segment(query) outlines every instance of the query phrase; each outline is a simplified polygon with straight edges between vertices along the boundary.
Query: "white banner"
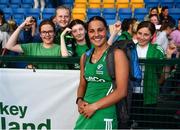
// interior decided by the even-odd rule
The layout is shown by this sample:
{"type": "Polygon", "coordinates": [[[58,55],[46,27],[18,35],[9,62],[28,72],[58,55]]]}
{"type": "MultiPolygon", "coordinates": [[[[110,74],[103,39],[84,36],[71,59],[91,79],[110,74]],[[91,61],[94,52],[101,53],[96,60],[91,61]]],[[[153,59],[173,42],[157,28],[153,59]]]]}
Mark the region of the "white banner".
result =
{"type": "Polygon", "coordinates": [[[15,129],[19,129],[23,130],[28,129],[59,129],[73,129],[76,120],[78,115],[77,107],[75,103],[76,98],[76,94],[79,81],[79,71],[73,70],[36,70],[36,72],[26,69],[0,69],[0,129],[6,129],[6,130],[14,128],[15,129]]]}

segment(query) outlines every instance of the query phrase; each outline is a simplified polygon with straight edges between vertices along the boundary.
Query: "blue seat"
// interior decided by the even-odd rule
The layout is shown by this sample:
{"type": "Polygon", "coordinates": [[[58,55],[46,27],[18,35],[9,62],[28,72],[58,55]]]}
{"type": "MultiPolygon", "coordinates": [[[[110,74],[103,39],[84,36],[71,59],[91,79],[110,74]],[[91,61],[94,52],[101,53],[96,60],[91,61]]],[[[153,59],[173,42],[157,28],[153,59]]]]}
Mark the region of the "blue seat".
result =
{"type": "Polygon", "coordinates": [[[74,0],[60,0],[61,4],[67,6],[65,7],[69,7],[71,10],[74,4],[74,0]]]}
{"type": "Polygon", "coordinates": [[[145,7],[149,9],[153,7],[158,7],[159,5],[159,0],[144,0],[145,6],[145,7]]]}
{"type": "Polygon", "coordinates": [[[134,13],[134,18],[135,18],[140,21],[143,21],[145,16],[149,13],[149,10],[146,8],[135,8],[134,13]]]}
{"type": "Polygon", "coordinates": [[[22,8],[33,8],[34,2],[33,0],[22,0],[21,5],[22,8]]]}
{"type": "Polygon", "coordinates": [[[132,18],[132,12],[131,8],[120,8],[118,11],[118,16],[121,21],[122,21],[126,18],[132,18]]]}
{"type": "Polygon", "coordinates": [[[13,14],[12,8],[5,8],[3,9],[4,15],[6,20],[11,19],[13,14]]]}
{"type": "Polygon", "coordinates": [[[109,19],[116,19],[116,12],[117,14],[116,8],[104,8],[102,11],[102,15],[106,20],[109,19]]]}
{"type": "Polygon", "coordinates": [[[13,7],[12,11],[13,9],[13,18],[16,19],[20,19],[24,20],[24,19],[26,15],[26,9],[24,8],[18,8],[14,9],[13,7]]]}
{"type": "Polygon", "coordinates": [[[24,21],[23,19],[15,18],[14,17],[14,20],[18,26],[19,25],[24,21]]]}
{"type": "Polygon", "coordinates": [[[40,8],[31,8],[27,10],[26,13],[26,18],[28,16],[32,16],[36,18],[37,20],[40,19],[40,12],[41,14],[40,8]]]}
{"type": "Polygon", "coordinates": [[[9,7],[9,0],[0,0],[0,9],[7,8],[9,7]]]}
{"type": "Polygon", "coordinates": [[[8,5],[4,4],[0,4],[0,9],[3,10],[4,8],[8,8],[8,5]]]}
{"type": "Polygon", "coordinates": [[[44,8],[43,12],[42,13],[42,18],[45,19],[49,19],[53,16],[55,15],[55,8],[44,8]]]}
{"type": "Polygon", "coordinates": [[[21,0],[10,0],[10,2],[9,6],[12,8],[20,8],[21,2],[21,0]]]}
{"type": "Polygon", "coordinates": [[[171,8],[167,9],[169,10],[169,15],[172,16],[176,21],[179,17],[180,19],[180,8],[171,8]]]}
{"type": "Polygon", "coordinates": [[[180,8],[180,0],[175,0],[174,3],[174,4],[176,8],[180,8]]]}
{"type": "Polygon", "coordinates": [[[110,25],[114,25],[116,23],[116,19],[106,19],[107,24],[110,25]]]}
{"type": "Polygon", "coordinates": [[[169,8],[173,8],[174,6],[174,0],[161,0],[160,3],[161,7],[167,6],[169,8]]]}
{"type": "Polygon", "coordinates": [[[101,16],[101,9],[99,8],[88,8],[87,11],[87,18],[89,19],[94,16],[101,16]]]}

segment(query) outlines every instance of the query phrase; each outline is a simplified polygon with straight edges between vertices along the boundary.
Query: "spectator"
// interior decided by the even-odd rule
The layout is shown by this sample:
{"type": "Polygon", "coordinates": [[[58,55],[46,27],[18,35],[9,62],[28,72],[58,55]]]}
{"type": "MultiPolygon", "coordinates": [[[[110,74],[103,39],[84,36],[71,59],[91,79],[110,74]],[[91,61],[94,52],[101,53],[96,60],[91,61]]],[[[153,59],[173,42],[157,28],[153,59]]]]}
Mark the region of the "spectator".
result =
{"type": "Polygon", "coordinates": [[[169,43],[169,38],[168,38],[170,34],[173,30],[174,28],[174,24],[170,22],[164,22],[161,26],[160,31],[157,36],[155,43],[159,45],[163,48],[164,52],[166,52],[167,47],[169,43]]]}
{"type": "MultiPolygon", "coordinates": [[[[73,37],[75,41],[73,42],[73,46],[72,48],[73,52],[73,56],[78,56],[80,57],[83,53],[91,48],[91,44],[89,40],[89,37],[87,35],[87,31],[86,26],[84,22],[78,19],[76,19],[72,21],[71,22],[69,25],[70,30],[73,37]]],[[[62,37],[62,34],[61,35],[62,37]]]]}
{"type": "Polygon", "coordinates": [[[150,23],[151,22],[155,25],[156,29],[156,31],[152,37],[151,43],[154,44],[157,39],[157,35],[159,32],[161,25],[159,25],[159,21],[158,16],[159,15],[153,14],[149,16],[150,19],[150,23]]]}
{"type": "MultiPolygon", "coordinates": [[[[138,25],[137,32],[137,41],[138,39],[137,50],[138,56],[139,58],[148,59],[156,58],[160,59],[165,57],[164,52],[162,48],[159,45],[155,44],[151,44],[151,38],[155,32],[156,31],[155,26],[154,24],[148,21],[143,21],[138,25]]],[[[163,68],[163,66],[159,65],[157,66],[145,64],[145,66],[141,69],[144,71],[143,86],[144,86],[143,91],[144,103],[145,105],[156,106],[159,93],[159,84],[163,82],[161,76],[163,75],[161,75],[163,68]]],[[[167,51],[167,58],[171,57],[171,56],[175,50],[174,48],[169,48],[168,46],[167,51]]]]}
{"type": "Polygon", "coordinates": [[[173,40],[174,41],[176,46],[179,48],[180,48],[180,17],[178,20],[178,24],[177,29],[173,31],[170,35],[171,40],[173,40]]]}
{"type": "MultiPolygon", "coordinates": [[[[154,7],[150,9],[149,14],[148,14],[144,17],[144,21],[149,21],[150,19],[150,15],[154,15],[155,14],[159,17],[159,12],[157,7],[154,7]]],[[[159,19],[160,18],[158,18],[158,19],[159,19]]]]}
{"type": "Polygon", "coordinates": [[[4,32],[0,31],[0,44],[1,48],[0,46],[1,50],[0,48],[1,51],[5,46],[5,45],[7,42],[10,36],[9,35],[7,32],[4,32]]]}
{"type": "Polygon", "coordinates": [[[165,22],[170,22],[174,24],[175,26],[176,24],[176,22],[169,14],[168,8],[169,7],[166,6],[162,7],[162,8],[161,12],[159,16],[160,20],[160,24],[163,24],[165,22]]]}
{"type": "Polygon", "coordinates": [[[108,27],[106,22],[103,18],[98,16],[93,16],[88,22],[88,35],[91,41],[94,45],[94,50],[87,58],[85,63],[84,60],[85,55],[82,55],[80,63],[81,64],[80,81],[77,93],[77,99],[76,101],[80,115],[76,122],[75,129],[81,129],[85,130],[94,129],[104,129],[106,128],[117,129],[118,124],[117,119],[116,108],[115,104],[121,99],[125,97],[127,93],[128,75],[129,71],[128,60],[125,54],[122,50],[115,50],[114,56],[115,61],[116,85],[116,89],[112,89],[112,80],[107,73],[107,68],[105,60],[109,46],[107,42],[107,33],[108,27]]]}
{"type": "Polygon", "coordinates": [[[11,19],[9,21],[8,19],[9,29],[9,35],[10,35],[15,31],[18,26],[16,22],[14,21],[16,20],[11,19]]]}
{"type": "Polygon", "coordinates": [[[39,7],[39,3],[40,3],[40,7],[41,11],[42,12],[45,7],[45,0],[34,0],[34,8],[38,8],[39,7]]]}
{"type": "Polygon", "coordinates": [[[5,19],[4,13],[0,8],[0,31],[4,32],[8,32],[9,34],[9,26],[5,19]]]}
{"type": "Polygon", "coordinates": [[[32,17],[32,24],[28,26],[25,26],[21,32],[19,36],[18,41],[20,44],[23,43],[37,43],[42,42],[41,38],[40,38],[38,29],[37,25],[37,21],[35,17],[32,17]]]}
{"type": "MultiPolygon", "coordinates": [[[[60,39],[61,37],[60,36],[63,31],[66,27],[68,27],[69,24],[71,20],[71,11],[68,7],[64,6],[60,6],[56,8],[56,20],[58,27],[57,26],[56,31],[55,44],[59,44],[61,40],[60,39]]],[[[65,34],[65,42],[68,47],[72,47],[72,43],[71,45],[72,41],[71,42],[72,38],[71,36],[67,34],[66,36],[65,34]]]]}
{"type": "MultiPolygon", "coordinates": [[[[61,34],[61,43],[64,43],[65,45],[65,36],[66,34],[71,32],[71,36],[72,35],[74,39],[72,41],[72,52],[69,53],[72,53],[72,56],[77,57],[75,56],[81,57],[82,54],[91,48],[91,44],[89,40],[89,37],[87,35],[87,31],[86,26],[84,22],[78,19],[76,19],[72,21],[71,22],[67,28],[65,29],[64,30],[61,34]]],[[[74,68],[78,69],[80,68],[79,64],[75,64],[74,68]]]]}
{"type": "Polygon", "coordinates": [[[132,38],[133,24],[138,20],[134,19],[128,18],[130,19],[124,19],[121,26],[122,32],[120,36],[119,36],[117,40],[131,40],[132,38]]]}
{"type": "MultiPolygon", "coordinates": [[[[25,21],[20,25],[18,27],[15,31],[11,36],[8,41],[5,47],[10,50],[13,51],[20,53],[23,53],[24,55],[31,56],[59,56],[66,57],[68,56],[66,48],[64,46],[66,45],[61,44],[61,46],[54,44],[53,43],[54,38],[55,34],[55,26],[53,22],[49,20],[45,20],[40,23],[39,31],[40,33],[40,37],[41,37],[43,42],[41,43],[34,43],[20,44],[16,44],[17,42],[18,36],[20,32],[25,26],[29,26],[33,24],[32,17],[27,17],[25,21]]],[[[46,69],[63,69],[67,67],[68,66],[53,64],[37,64],[37,68],[46,69]]]]}

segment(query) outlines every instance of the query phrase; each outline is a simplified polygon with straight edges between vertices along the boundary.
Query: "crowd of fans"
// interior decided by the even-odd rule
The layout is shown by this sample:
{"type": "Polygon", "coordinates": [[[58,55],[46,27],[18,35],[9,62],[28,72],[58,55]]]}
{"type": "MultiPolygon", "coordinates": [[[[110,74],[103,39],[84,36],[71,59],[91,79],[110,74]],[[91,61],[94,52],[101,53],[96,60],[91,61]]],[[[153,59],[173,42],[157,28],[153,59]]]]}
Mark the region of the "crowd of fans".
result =
{"type": "MultiPolygon", "coordinates": [[[[2,10],[0,10],[0,35],[1,53],[5,53],[3,51],[7,49],[8,51],[7,55],[17,55],[40,56],[80,57],[84,52],[94,47],[90,42],[87,31],[86,23],[84,21],[77,19],[71,20],[71,10],[64,6],[58,6],[56,9],[55,15],[50,18],[42,21],[39,25],[35,17],[27,17],[23,23],[18,26],[13,20],[6,21],[4,14],[2,10]]],[[[154,7],[150,11],[144,19],[144,21],[138,21],[134,18],[125,19],[122,21],[118,21],[114,24],[111,33],[107,36],[109,37],[108,44],[111,45],[116,40],[133,40],[136,45],[137,43],[137,49],[138,57],[146,59],[149,58],[179,58],[180,48],[180,18],[178,19],[178,23],[176,27],[176,21],[168,13],[168,7],[162,7],[160,14],[158,8],[154,7]]],[[[146,69],[144,77],[144,86],[151,84],[154,89],[154,100],[150,99],[148,93],[152,93],[152,90],[148,90],[145,86],[147,92],[144,98],[144,104],[156,104],[157,94],[159,90],[157,90],[158,86],[158,77],[160,83],[161,76],[155,76],[153,71],[156,71],[156,67],[147,72],[150,69],[146,69]],[[153,86],[151,82],[153,77],[153,81],[157,81],[153,86]],[[147,76],[147,75],[152,74],[150,78],[147,76]]],[[[71,66],[42,64],[35,65],[31,65],[34,67],[44,69],[78,69],[80,68],[79,64],[75,64],[71,66]]],[[[12,67],[29,67],[29,64],[25,63],[20,64],[22,65],[12,67]]],[[[44,8],[43,2],[41,7],[44,8]]],[[[39,7],[35,4],[35,8],[39,7]]],[[[164,67],[158,70],[167,68],[164,67]]],[[[176,69],[176,65],[173,69],[176,69]]],[[[169,72],[172,70],[168,70],[169,72]]]]}

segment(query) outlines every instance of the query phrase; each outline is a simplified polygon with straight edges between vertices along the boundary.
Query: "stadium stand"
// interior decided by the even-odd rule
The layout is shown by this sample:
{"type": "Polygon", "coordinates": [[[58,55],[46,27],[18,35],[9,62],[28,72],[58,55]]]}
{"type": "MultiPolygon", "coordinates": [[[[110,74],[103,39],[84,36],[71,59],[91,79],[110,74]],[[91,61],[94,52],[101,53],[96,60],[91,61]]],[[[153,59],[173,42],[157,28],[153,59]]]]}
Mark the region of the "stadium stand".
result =
{"type": "Polygon", "coordinates": [[[34,2],[33,0],[22,0],[21,4],[21,8],[33,8],[34,2]]]}
{"type": "Polygon", "coordinates": [[[44,8],[44,10],[42,12],[42,19],[48,19],[55,15],[55,8],[44,8]]]}
{"type": "Polygon", "coordinates": [[[144,0],[145,4],[145,7],[149,9],[153,7],[158,7],[159,5],[159,0],[144,0]]]}
{"type": "Polygon", "coordinates": [[[9,0],[0,0],[0,9],[7,8],[9,7],[9,2],[10,4],[9,0]]]}
{"type": "Polygon", "coordinates": [[[116,12],[117,14],[116,8],[105,8],[103,9],[102,10],[102,15],[106,20],[110,20],[108,19],[112,20],[116,19],[116,12]]]}
{"type": "Polygon", "coordinates": [[[145,16],[148,14],[149,10],[146,8],[135,8],[134,11],[134,18],[135,18],[139,21],[143,21],[145,16]]]}
{"type": "Polygon", "coordinates": [[[101,8],[87,8],[87,17],[88,19],[94,16],[101,16],[101,8]]]}
{"type": "Polygon", "coordinates": [[[129,0],[116,0],[116,7],[117,9],[122,8],[129,8],[129,0]]]}
{"type": "Polygon", "coordinates": [[[118,11],[118,16],[121,21],[122,21],[126,18],[131,18],[132,16],[132,12],[131,8],[120,8],[118,11]]]}
{"type": "Polygon", "coordinates": [[[75,8],[79,8],[77,7],[82,8],[86,8],[87,6],[88,1],[86,0],[75,0],[74,5],[75,8]]]}
{"type": "Polygon", "coordinates": [[[173,8],[174,6],[174,0],[161,0],[160,3],[161,7],[167,6],[169,8],[173,8]]]}
{"type": "Polygon", "coordinates": [[[115,8],[115,0],[102,0],[102,8],[115,8]]]}
{"type": "Polygon", "coordinates": [[[20,7],[21,3],[21,0],[10,0],[10,2],[9,7],[14,8],[20,8],[21,6],[20,7]]]}
{"type": "Polygon", "coordinates": [[[89,0],[88,3],[89,3],[88,7],[91,8],[101,8],[101,3],[102,5],[101,0],[89,0]]]}

